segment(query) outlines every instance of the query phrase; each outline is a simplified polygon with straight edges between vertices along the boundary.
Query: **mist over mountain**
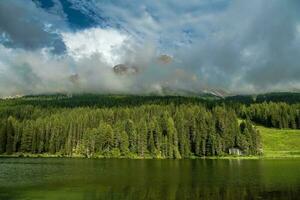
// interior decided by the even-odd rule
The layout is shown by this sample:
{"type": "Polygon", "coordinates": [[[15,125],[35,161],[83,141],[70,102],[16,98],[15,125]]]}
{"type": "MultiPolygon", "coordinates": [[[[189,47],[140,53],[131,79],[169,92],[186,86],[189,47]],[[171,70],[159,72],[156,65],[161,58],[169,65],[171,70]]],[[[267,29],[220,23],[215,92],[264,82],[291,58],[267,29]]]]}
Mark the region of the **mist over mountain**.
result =
{"type": "Polygon", "coordinates": [[[198,94],[207,93],[219,96],[230,94],[260,93],[276,91],[300,91],[300,69],[299,65],[300,45],[300,4],[298,0],[283,1],[279,0],[269,1],[255,0],[251,1],[226,0],[181,2],[170,0],[159,2],[139,1],[57,0],[34,0],[30,1],[18,0],[1,0],[0,5],[0,97],[8,96],[47,93],[81,93],[85,92],[135,94],[198,94]]]}

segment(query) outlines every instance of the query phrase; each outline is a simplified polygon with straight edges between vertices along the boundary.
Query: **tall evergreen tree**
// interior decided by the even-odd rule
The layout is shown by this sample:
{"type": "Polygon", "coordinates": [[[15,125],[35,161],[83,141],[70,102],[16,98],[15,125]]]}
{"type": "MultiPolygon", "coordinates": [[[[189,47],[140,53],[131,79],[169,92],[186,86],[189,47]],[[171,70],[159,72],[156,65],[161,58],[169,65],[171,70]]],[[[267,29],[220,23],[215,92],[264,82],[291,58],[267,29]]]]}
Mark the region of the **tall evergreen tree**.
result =
{"type": "Polygon", "coordinates": [[[129,138],[129,148],[131,152],[137,152],[137,136],[134,123],[132,120],[127,120],[125,124],[125,130],[129,138]]]}
{"type": "Polygon", "coordinates": [[[121,154],[124,156],[128,155],[129,151],[129,139],[127,133],[124,131],[121,132],[120,148],[121,154]]]}
{"type": "Polygon", "coordinates": [[[7,141],[6,142],[6,153],[11,154],[13,153],[13,146],[14,140],[15,130],[13,126],[13,121],[15,120],[11,117],[9,117],[7,121],[6,132],[7,141]]]}
{"type": "Polygon", "coordinates": [[[142,118],[139,123],[138,126],[138,137],[137,135],[138,139],[138,144],[137,149],[138,147],[138,153],[140,156],[144,156],[147,150],[147,140],[148,130],[147,125],[145,119],[142,118]]]}
{"type": "Polygon", "coordinates": [[[7,135],[6,130],[7,122],[0,121],[0,154],[5,153],[6,151],[7,135]]]}

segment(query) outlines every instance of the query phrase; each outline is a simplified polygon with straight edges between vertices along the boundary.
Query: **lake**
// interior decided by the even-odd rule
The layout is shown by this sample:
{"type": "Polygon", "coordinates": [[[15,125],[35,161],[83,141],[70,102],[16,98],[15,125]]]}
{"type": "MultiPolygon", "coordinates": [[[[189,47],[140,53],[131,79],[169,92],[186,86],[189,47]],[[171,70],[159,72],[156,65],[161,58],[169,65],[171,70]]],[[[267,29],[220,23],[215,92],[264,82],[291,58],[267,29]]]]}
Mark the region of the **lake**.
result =
{"type": "Polygon", "coordinates": [[[58,199],[66,200],[105,199],[114,199],[118,200],[125,199],[171,199],[214,199],[300,199],[300,159],[240,160],[211,160],[207,159],[187,160],[140,160],[118,159],[77,159],[55,158],[0,158],[0,199],[6,200],[23,199],[47,199],[51,200],[58,199]]]}

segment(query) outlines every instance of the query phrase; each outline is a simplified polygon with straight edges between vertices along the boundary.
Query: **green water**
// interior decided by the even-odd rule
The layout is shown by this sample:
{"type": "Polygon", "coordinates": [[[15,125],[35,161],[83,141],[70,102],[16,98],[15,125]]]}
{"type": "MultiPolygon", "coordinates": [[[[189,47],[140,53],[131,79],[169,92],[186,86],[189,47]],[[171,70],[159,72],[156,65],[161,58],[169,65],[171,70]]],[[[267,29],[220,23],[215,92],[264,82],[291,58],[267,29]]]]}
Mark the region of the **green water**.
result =
{"type": "Polygon", "coordinates": [[[286,159],[282,160],[138,160],[116,159],[74,159],[52,158],[0,158],[0,199],[8,200],[19,199],[47,199],[51,200],[58,199],[66,200],[77,199],[128,199],[132,200],[137,199],[176,199],[180,200],[189,199],[300,199],[300,159],[290,160],[286,159]]]}

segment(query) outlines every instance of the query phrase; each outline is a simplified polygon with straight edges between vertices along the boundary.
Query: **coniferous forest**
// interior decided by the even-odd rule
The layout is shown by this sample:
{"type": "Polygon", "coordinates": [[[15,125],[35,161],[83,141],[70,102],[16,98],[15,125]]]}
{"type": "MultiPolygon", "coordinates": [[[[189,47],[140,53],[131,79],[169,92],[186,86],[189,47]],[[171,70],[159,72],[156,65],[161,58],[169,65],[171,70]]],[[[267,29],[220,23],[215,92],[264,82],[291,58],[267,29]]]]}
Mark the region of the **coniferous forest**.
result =
{"type": "Polygon", "coordinates": [[[0,100],[0,154],[43,154],[67,156],[106,157],[151,158],[185,158],[211,156],[221,156],[228,155],[229,148],[238,148],[246,155],[257,155],[261,153],[260,133],[255,129],[255,124],[260,124],[270,127],[300,129],[300,104],[279,102],[257,102],[245,103],[239,100],[209,99],[195,97],[157,96],[123,96],[95,95],[76,95],[71,97],[66,95],[45,95],[43,96],[28,96],[16,99],[0,100]]]}

